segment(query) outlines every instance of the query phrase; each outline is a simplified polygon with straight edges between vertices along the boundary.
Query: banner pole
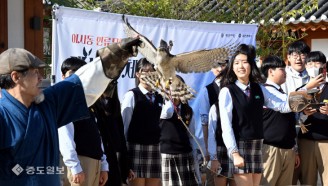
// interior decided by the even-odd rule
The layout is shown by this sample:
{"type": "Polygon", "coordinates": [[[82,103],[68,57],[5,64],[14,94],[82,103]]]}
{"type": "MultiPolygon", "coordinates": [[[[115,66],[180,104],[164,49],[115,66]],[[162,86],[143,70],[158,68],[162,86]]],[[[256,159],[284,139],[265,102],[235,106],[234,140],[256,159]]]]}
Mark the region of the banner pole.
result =
{"type": "Polygon", "coordinates": [[[51,65],[51,85],[55,84],[56,82],[56,74],[57,58],[56,54],[57,44],[57,39],[56,41],[57,33],[57,25],[56,12],[59,8],[59,7],[56,3],[54,6],[53,4],[52,17],[52,48],[51,65]]]}

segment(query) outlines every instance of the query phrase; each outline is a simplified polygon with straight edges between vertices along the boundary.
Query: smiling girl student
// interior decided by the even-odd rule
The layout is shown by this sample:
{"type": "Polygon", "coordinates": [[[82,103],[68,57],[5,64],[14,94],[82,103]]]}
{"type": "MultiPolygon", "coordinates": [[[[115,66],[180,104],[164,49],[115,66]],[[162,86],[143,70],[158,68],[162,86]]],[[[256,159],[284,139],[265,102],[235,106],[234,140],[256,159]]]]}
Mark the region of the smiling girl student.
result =
{"type": "Polygon", "coordinates": [[[241,44],[235,52],[231,59],[226,72],[223,77],[221,83],[222,88],[219,95],[219,107],[222,130],[222,135],[224,143],[227,148],[233,173],[236,184],[242,186],[251,186],[260,184],[263,168],[262,155],[263,133],[263,105],[276,111],[287,112],[291,111],[288,104],[267,91],[264,86],[260,85],[261,76],[255,62],[255,48],[249,45],[241,44]]]}

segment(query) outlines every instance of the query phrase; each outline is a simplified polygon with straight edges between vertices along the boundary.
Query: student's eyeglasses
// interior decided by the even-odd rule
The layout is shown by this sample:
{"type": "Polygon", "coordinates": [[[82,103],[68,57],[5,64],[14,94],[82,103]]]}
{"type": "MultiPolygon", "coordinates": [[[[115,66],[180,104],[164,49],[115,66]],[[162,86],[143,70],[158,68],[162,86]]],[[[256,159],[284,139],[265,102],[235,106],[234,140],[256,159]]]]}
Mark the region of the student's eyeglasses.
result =
{"type": "Polygon", "coordinates": [[[301,59],[305,59],[307,55],[302,53],[293,52],[291,55],[294,59],[296,59],[300,57],[301,59]]]}

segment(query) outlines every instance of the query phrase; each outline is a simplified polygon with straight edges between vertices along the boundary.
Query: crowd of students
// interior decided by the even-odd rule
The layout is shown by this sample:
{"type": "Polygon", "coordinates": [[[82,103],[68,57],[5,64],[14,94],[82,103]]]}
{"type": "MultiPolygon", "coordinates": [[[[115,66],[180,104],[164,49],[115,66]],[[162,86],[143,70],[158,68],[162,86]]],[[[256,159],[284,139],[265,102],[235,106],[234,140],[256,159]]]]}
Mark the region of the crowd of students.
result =
{"type": "MultiPolygon", "coordinates": [[[[60,148],[64,165],[68,168],[67,176],[69,185],[102,185],[119,186],[125,184],[134,186],[179,185],[197,186],[202,184],[198,163],[195,158],[197,146],[192,136],[199,127],[203,128],[207,166],[205,185],[251,186],[256,185],[290,185],[295,184],[316,185],[318,173],[324,186],[328,184],[328,159],[324,157],[328,144],[328,91],[325,74],[319,69],[326,68],[326,58],[321,51],[312,51],[303,41],[296,41],[289,46],[287,58],[289,66],[278,56],[269,56],[264,59],[259,69],[256,65],[255,60],[256,54],[254,46],[241,44],[230,58],[219,63],[217,68],[212,69],[215,79],[200,92],[201,103],[199,109],[201,123],[196,123],[193,108],[177,99],[167,100],[149,87],[142,77],[155,70],[152,64],[143,58],[138,61],[136,69],[136,87],[126,92],[120,104],[117,92],[117,76],[120,70],[114,72],[104,61],[111,59],[110,52],[99,51],[100,58],[86,67],[85,62],[77,58],[69,58],[62,64],[63,83],[45,91],[45,95],[55,97],[55,102],[47,99],[36,112],[42,115],[42,109],[47,108],[54,121],[60,122],[50,130],[56,140],[56,135],[54,129],[58,126],[59,142],[48,143],[60,148]],[[292,113],[288,101],[288,93],[295,91],[305,91],[316,88],[320,92],[318,101],[324,104],[317,108],[306,108],[300,113],[292,113]],[[81,101],[64,96],[60,92],[67,87],[72,93],[77,94],[78,98],[86,101],[81,101]],[[96,88],[88,82],[98,80],[108,85],[96,88]],[[304,123],[308,131],[304,134],[299,130],[298,123],[304,123]],[[88,71],[98,72],[97,79],[93,79],[88,71]],[[103,68],[106,76],[99,75],[103,68]],[[66,103],[59,104],[61,99],[65,99],[66,103]],[[97,90],[97,96],[90,90],[97,90]],[[48,105],[53,106],[56,110],[52,110],[48,105]],[[65,119],[57,119],[60,115],[65,119]]],[[[45,67],[43,63],[25,58],[31,62],[25,67],[32,72],[9,69],[1,73],[1,87],[4,98],[1,98],[0,120],[9,129],[10,118],[5,109],[9,101],[13,102],[11,95],[15,96],[13,89],[15,83],[22,91],[26,85],[20,82],[20,78],[34,78],[41,79],[36,69],[45,67]],[[10,78],[14,80],[10,85],[6,82],[10,78]],[[11,77],[2,75],[9,73],[11,77]]],[[[14,183],[13,185],[32,183],[33,179],[24,173],[18,180],[9,172],[1,169],[0,183],[14,183]]],[[[10,155],[9,147],[18,142],[8,141],[0,146],[0,161],[9,166],[18,162],[14,155],[10,155]],[[9,156],[11,161],[5,162],[9,156]]],[[[127,41],[128,46],[117,45],[115,50],[130,51],[122,59],[134,53],[133,48],[138,43],[133,39],[127,41]]],[[[48,161],[53,162],[56,167],[60,156],[48,154],[54,150],[44,150],[48,161]]],[[[26,108],[35,107],[32,99],[40,93],[36,91],[31,97],[26,108]]],[[[23,154],[28,152],[26,147],[20,151],[20,157],[29,158],[23,154]]],[[[50,177],[40,177],[39,183],[46,183],[50,177]]],[[[46,149],[45,142],[39,141],[42,148],[46,149]]],[[[9,63],[1,59],[4,53],[0,57],[0,64],[9,63]]],[[[11,132],[3,133],[8,139],[11,132]]],[[[13,103],[25,110],[20,103],[13,103]]],[[[30,116],[37,120],[41,116],[30,116]]],[[[117,66],[124,67],[120,61],[117,66]]],[[[58,185],[58,180],[54,179],[54,183],[58,185]]],[[[52,123],[46,119],[44,123],[52,123]]],[[[22,115],[17,120],[26,117],[22,115]]],[[[26,55],[26,51],[20,52],[26,55]]]]}

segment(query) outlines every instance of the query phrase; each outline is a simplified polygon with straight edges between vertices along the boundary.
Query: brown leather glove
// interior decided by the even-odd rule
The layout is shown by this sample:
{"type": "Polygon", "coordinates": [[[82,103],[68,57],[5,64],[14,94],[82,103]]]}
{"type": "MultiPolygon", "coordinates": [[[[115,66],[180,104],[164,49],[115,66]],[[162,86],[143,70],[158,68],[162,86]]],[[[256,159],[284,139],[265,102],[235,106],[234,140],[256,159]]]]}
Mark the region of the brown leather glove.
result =
{"type": "Polygon", "coordinates": [[[127,63],[128,62],[128,58],[133,56],[137,56],[137,46],[139,45],[140,41],[138,37],[136,38],[125,38],[119,43],[114,43],[104,48],[98,50],[97,52],[97,56],[99,56],[101,60],[103,67],[104,72],[107,77],[111,79],[114,79],[119,76],[122,71],[127,63]]]}
{"type": "Polygon", "coordinates": [[[290,107],[293,112],[300,112],[302,111],[309,106],[312,102],[313,96],[307,92],[305,91],[295,91],[297,92],[292,92],[290,93],[288,98],[289,104],[290,107]]]}

